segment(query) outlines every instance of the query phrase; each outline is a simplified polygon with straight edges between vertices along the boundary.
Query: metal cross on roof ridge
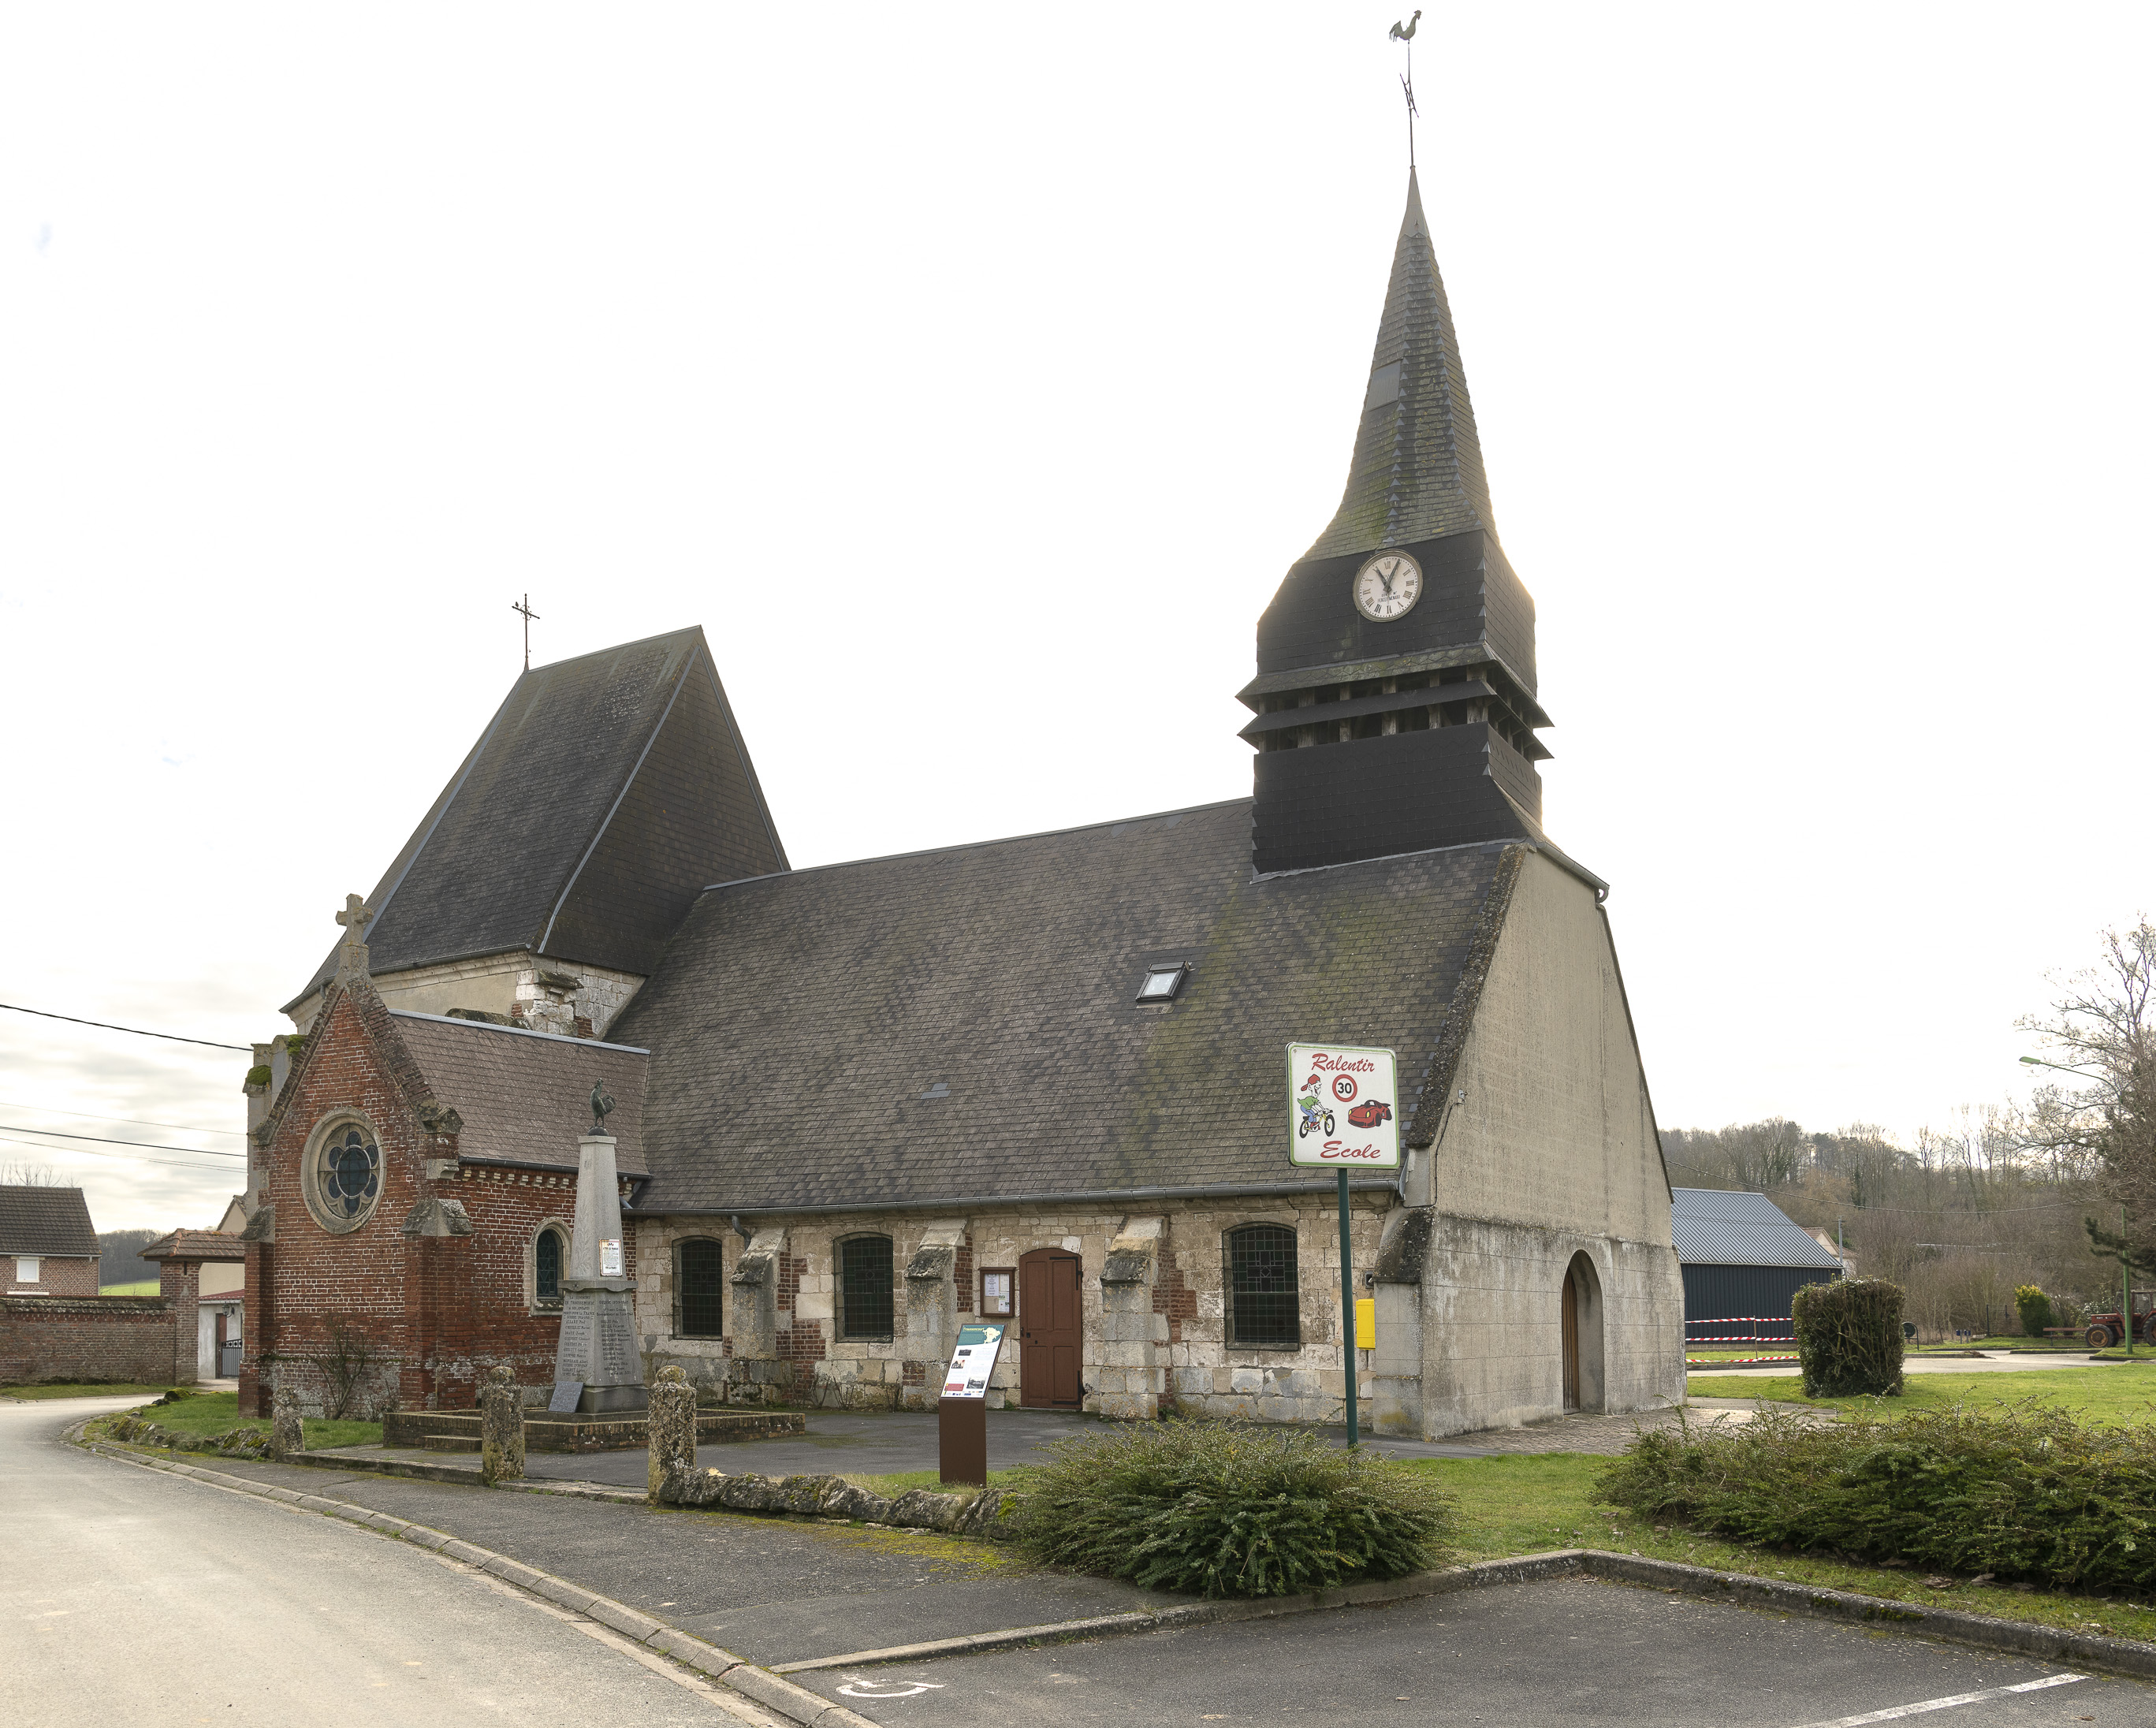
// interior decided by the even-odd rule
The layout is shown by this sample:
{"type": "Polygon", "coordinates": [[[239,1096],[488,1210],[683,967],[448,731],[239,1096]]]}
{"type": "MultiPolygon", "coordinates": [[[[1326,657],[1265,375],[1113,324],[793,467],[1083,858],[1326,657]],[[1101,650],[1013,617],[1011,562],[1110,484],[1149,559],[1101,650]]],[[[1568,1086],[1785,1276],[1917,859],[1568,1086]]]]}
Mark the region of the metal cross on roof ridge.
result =
{"type": "Polygon", "coordinates": [[[540,616],[530,608],[528,591],[519,602],[512,602],[511,610],[521,613],[523,618],[524,659],[524,669],[528,672],[530,666],[529,626],[540,616]]]}

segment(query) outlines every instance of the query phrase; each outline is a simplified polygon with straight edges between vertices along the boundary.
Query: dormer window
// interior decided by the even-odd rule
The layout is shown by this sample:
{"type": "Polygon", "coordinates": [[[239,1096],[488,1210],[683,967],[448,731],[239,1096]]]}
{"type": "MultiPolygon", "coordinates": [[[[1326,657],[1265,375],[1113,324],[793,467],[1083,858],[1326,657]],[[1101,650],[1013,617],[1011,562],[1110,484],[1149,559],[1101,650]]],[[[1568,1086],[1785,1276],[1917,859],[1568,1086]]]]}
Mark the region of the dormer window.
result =
{"type": "Polygon", "coordinates": [[[1147,971],[1136,998],[1140,1004],[1165,1004],[1176,997],[1190,968],[1186,962],[1151,966],[1147,971]]]}

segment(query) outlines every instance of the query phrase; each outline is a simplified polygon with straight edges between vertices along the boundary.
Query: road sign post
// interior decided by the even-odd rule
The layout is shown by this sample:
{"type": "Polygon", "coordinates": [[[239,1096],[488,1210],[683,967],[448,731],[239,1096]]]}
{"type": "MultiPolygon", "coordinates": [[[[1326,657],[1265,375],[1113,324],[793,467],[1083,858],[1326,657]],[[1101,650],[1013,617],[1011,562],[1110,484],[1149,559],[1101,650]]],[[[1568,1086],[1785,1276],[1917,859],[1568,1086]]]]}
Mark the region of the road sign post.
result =
{"type": "Polygon", "coordinates": [[[1300,1043],[1288,1047],[1288,1122],[1291,1163],[1298,1167],[1332,1168],[1337,1173],[1342,1291],[1342,1332],[1348,1438],[1351,1449],[1360,1443],[1357,1359],[1358,1337],[1348,1174],[1353,1169],[1396,1171],[1399,1166],[1395,1059],[1391,1049],[1300,1043]]]}

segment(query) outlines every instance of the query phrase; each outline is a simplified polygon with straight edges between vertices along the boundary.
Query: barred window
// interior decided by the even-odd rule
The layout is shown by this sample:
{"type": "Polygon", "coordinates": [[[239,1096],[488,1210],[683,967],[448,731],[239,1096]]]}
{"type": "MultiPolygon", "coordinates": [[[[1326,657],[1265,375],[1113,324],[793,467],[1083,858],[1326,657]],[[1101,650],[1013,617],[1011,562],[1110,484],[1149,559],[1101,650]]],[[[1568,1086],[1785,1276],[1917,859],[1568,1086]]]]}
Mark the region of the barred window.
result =
{"type": "Polygon", "coordinates": [[[1296,1236],[1292,1228],[1274,1224],[1252,1224],[1227,1233],[1230,1344],[1236,1346],[1297,1346],[1300,1342],[1296,1236]]]}
{"type": "Polygon", "coordinates": [[[721,1243],[710,1239],[690,1239],[678,1243],[678,1307],[677,1336],[713,1337],[722,1336],[723,1281],[721,1243]]]}
{"type": "Polygon", "coordinates": [[[844,1338],[886,1340],[893,1336],[894,1309],[893,1244],[887,1236],[866,1236],[848,1238],[839,1244],[840,1295],[840,1336],[844,1338]]]}
{"type": "Polygon", "coordinates": [[[534,1243],[534,1292],[536,1305],[558,1306],[562,1300],[561,1281],[563,1264],[563,1237],[558,1229],[550,1226],[541,1230],[534,1243]]]}

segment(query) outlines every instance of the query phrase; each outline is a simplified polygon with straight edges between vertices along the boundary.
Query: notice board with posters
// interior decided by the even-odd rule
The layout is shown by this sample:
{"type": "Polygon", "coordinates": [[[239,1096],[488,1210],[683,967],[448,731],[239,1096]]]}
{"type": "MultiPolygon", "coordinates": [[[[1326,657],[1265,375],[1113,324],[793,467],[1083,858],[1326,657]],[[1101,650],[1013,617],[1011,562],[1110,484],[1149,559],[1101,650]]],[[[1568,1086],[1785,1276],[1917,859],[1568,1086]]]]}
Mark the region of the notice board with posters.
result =
{"type": "Polygon", "coordinates": [[[1332,1169],[1397,1169],[1400,1162],[1394,1052],[1388,1048],[1297,1043],[1288,1047],[1288,1128],[1291,1161],[1294,1166],[1332,1169]]]}
{"type": "Polygon", "coordinates": [[[1002,1325],[974,1325],[962,1326],[940,1395],[945,1399],[984,1399],[1007,1328],[1002,1325]]]}

